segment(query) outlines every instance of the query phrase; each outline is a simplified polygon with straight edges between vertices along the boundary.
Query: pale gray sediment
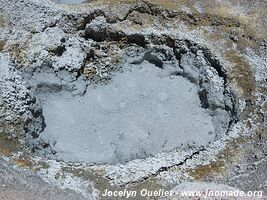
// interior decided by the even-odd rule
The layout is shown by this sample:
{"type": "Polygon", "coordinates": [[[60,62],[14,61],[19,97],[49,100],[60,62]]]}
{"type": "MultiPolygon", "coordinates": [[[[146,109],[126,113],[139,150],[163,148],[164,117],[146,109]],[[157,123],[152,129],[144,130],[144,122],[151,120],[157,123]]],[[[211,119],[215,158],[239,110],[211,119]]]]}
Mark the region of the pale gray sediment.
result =
{"type": "MultiPolygon", "coordinates": [[[[102,17],[97,17],[79,34],[90,42],[84,53],[79,47],[78,39],[72,39],[64,42],[55,48],[51,66],[43,64],[34,71],[25,72],[24,75],[43,103],[46,128],[40,138],[48,142],[55,152],[55,156],[66,161],[71,161],[93,163],[110,163],[123,162],[138,158],[145,158],[163,152],[186,148],[190,146],[199,147],[206,145],[225,134],[234,119],[235,100],[226,84],[226,75],[222,66],[209,54],[207,49],[194,43],[187,42],[182,40],[174,42],[174,46],[167,46],[164,42],[164,37],[156,39],[163,44],[153,46],[155,38],[150,39],[151,35],[144,36],[139,34],[112,32],[112,26],[102,17]],[[118,63],[112,63],[112,59],[105,55],[105,43],[98,51],[91,39],[96,41],[117,40],[121,37],[127,37],[127,47],[118,51],[119,58],[118,63]],[[88,81],[83,74],[86,70],[97,71],[88,81]],[[99,51],[100,63],[94,58],[99,51]],[[70,42],[74,42],[75,46],[69,46],[70,42]]],[[[55,31],[49,31],[52,36],[55,31]]]]}
{"type": "Polygon", "coordinates": [[[89,87],[86,94],[82,97],[72,97],[67,93],[50,95],[45,93],[46,97],[42,96],[44,102],[43,106],[46,125],[46,129],[41,135],[42,138],[46,138],[58,153],[58,157],[66,161],[104,163],[124,162],[136,158],[144,158],[148,156],[152,156],[162,151],[169,151],[181,146],[189,143],[199,145],[206,145],[215,138],[215,132],[212,122],[212,117],[200,105],[200,101],[198,95],[197,87],[182,77],[159,77],[162,70],[148,63],[140,65],[132,66],[130,70],[126,69],[123,73],[116,74],[110,83],[103,86],[89,87]]]}
{"type": "MultiPolygon", "coordinates": [[[[64,79],[59,76],[64,72],[54,73],[48,69],[35,72],[30,81],[31,87],[36,89],[37,96],[42,102],[46,127],[40,138],[49,143],[56,153],[56,158],[69,161],[101,164],[123,162],[138,158],[145,158],[163,152],[186,148],[190,146],[198,147],[205,146],[226,133],[229,126],[231,113],[225,110],[227,103],[232,97],[224,95],[224,79],[218,75],[215,69],[206,62],[200,50],[197,55],[190,53],[182,55],[180,65],[174,55],[160,54],[156,48],[152,50],[141,50],[145,53],[134,56],[123,55],[119,72],[114,73],[110,82],[103,85],[92,84],[86,88],[88,84],[83,76],[70,83],[65,80],[69,75],[65,74],[64,79]],[[215,87],[210,87],[210,82],[217,83],[215,87]]],[[[132,51],[139,48],[135,48],[126,51],[132,51]]],[[[229,105],[232,108],[231,101],[229,105]]]]}

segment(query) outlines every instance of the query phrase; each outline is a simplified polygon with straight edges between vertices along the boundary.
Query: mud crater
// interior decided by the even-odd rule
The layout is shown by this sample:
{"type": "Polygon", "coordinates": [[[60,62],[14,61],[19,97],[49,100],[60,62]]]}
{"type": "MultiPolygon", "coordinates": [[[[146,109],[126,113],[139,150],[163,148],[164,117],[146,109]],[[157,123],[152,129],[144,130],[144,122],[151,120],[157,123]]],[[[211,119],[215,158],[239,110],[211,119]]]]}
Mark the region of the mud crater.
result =
{"type": "MultiPolygon", "coordinates": [[[[104,76],[98,77],[98,83],[94,82],[94,76],[91,80],[82,73],[78,74],[63,70],[54,70],[49,66],[44,66],[30,74],[25,74],[31,87],[35,89],[36,96],[40,101],[42,106],[45,125],[44,131],[40,134],[39,139],[48,145],[35,146],[38,153],[48,153],[43,147],[49,146],[52,150],[51,157],[65,161],[80,162],[91,164],[109,164],[124,163],[134,159],[144,159],[165,152],[187,149],[191,147],[198,148],[206,146],[211,142],[218,139],[226,133],[235,119],[235,98],[227,86],[227,77],[223,68],[208,50],[203,47],[186,40],[170,40],[167,35],[160,38],[150,35],[147,40],[147,45],[138,45],[134,42],[127,40],[122,50],[119,61],[111,72],[109,80],[104,76]]],[[[84,35],[89,39],[87,30],[84,35]]],[[[57,55],[62,56],[64,51],[57,55]]]]}
{"type": "Polygon", "coordinates": [[[144,159],[155,156],[161,153],[189,149],[201,149],[226,134],[236,120],[236,98],[228,86],[226,71],[213,54],[205,47],[188,40],[177,40],[168,35],[141,34],[137,32],[117,31],[115,25],[97,12],[84,17],[77,25],[78,37],[89,44],[86,48],[80,49],[74,44],[68,38],[60,38],[58,45],[49,51],[52,61],[44,63],[39,67],[24,71],[24,80],[28,80],[29,87],[33,89],[35,95],[42,107],[42,132],[34,133],[35,140],[33,146],[34,151],[59,160],[92,164],[111,164],[124,163],[136,159],[144,159]],[[76,65],[75,61],[79,61],[81,65],[76,65]]]}

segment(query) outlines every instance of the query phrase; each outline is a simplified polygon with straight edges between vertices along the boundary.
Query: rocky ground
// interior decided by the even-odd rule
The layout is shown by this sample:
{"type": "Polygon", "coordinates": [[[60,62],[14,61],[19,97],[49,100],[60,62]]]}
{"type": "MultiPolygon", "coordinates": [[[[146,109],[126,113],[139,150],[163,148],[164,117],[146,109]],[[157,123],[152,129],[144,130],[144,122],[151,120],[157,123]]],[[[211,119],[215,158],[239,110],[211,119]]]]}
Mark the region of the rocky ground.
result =
{"type": "Polygon", "coordinates": [[[198,188],[197,182],[208,188],[237,188],[241,190],[261,190],[267,193],[267,134],[266,125],[267,29],[266,2],[259,0],[253,2],[245,0],[207,1],[184,0],[180,1],[102,1],[98,0],[85,2],[81,4],[58,4],[58,2],[33,0],[0,0],[0,150],[1,154],[0,167],[0,199],[96,199],[91,193],[96,189],[102,192],[106,189],[113,190],[123,189],[134,190],[149,189],[198,188]],[[92,124],[88,127],[100,135],[85,135],[88,121],[84,119],[89,119],[92,124]],[[142,124],[147,132],[136,127],[138,123],[149,118],[151,122],[142,124]],[[161,128],[167,124],[172,124],[165,136],[161,128]],[[176,143],[174,134],[178,131],[183,132],[176,143]],[[136,93],[127,92],[127,87],[132,88],[137,87],[136,93]],[[119,129],[133,134],[116,134],[119,129]],[[149,108],[154,111],[158,109],[156,113],[142,112],[149,108]],[[100,93],[104,94],[101,101],[95,97],[100,93]],[[183,106],[173,107],[174,101],[183,106]],[[110,136],[105,138],[105,133],[110,130],[110,136]],[[167,106],[157,109],[165,102],[167,106]],[[188,116],[176,114],[186,112],[188,116]],[[150,102],[150,98],[158,100],[150,102]],[[148,82],[149,76],[154,76],[148,82]]]}

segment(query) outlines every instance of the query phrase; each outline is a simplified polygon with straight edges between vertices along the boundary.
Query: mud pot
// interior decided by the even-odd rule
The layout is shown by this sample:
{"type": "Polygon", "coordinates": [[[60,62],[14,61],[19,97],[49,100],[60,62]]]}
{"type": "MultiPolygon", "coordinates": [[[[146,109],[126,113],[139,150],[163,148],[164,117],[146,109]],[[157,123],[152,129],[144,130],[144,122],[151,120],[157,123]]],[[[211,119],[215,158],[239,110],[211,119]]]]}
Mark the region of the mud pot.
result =
{"type": "MultiPolygon", "coordinates": [[[[161,188],[170,189],[182,183],[188,186],[187,181],[215,182],[213,186],[205,183],[208,188],[232,188],[215,184],[222,183],[245,190],[251,188],[253,184],[245,183],[243,179],[246,171],[241,163],[257,163],[256,171],[260,174],[258,180],[251,178],[258,187],[265,180],[264,169],[265,136],[263,132],[264,112],[264,62],[264,55],[251,48],[244,51],[243,45],[260,42],[246,35],[247,25],[241,19],[202,12],[199,5],[194,4],[195,10],[189,11],[183,6],[178,11],[169,8],[175,5],[145,1],[116,3],[111,1],[104,5],[96,1],[19,1],[12,5],[7,1],[0,0],[0,10],[7,16],[0,18],[0,84],[0,113],[1,153],[4,162],[13,167],[15,171],[7,173],[16,174],[17,166],[28,172],[33,173],[50,185],[64,189],[69,189],[81,198],[95,199],[91,191],[115,190],[126,187],[136,190],[143,188],[157,189],[161,188]],[[255,161],[250,159],[251,151],[258,155],[255,161]],[[233,30],[243,30],[245,35],[241,37],[233,30]]],[[[262,41],[260,51],[264,51],[264,41],[262,41]]]]}

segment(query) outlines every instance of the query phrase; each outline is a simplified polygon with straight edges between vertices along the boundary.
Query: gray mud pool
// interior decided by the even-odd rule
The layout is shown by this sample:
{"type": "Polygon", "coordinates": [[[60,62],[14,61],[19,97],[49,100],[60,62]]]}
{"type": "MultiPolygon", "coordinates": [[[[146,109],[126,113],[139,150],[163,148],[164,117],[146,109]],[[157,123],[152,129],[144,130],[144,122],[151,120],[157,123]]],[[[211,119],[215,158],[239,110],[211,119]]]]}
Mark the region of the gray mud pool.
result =
{"type": "MultiPolygon", "coordinates": [[[[161,69],[153,65],[145,60],[142,64],[124,68],[123,72],[117,72],[113,77],[111,82],[105,85],[88,86],[86,94],[82,96],[72,96],[69,92],[65,91],[49,93],[44,91],[40,92],[39,97],[43,103],[43,109],[46,126],[45,131],[41,134],[41,138],[49,142],[56,152],[58,158],[67,161],[72,161],[101,164],[123,162],[138,158],[144,158],[155,155],[163,151],[168,151],[194,144],[195,146],[205,145],[214,140],[214,129],[211,116],[206,109],[201,108],[197,86],[181,76],[165,76],[161,69]]],[[[40,75],[47,81],[50,78],[44,78],[46,76],[40,75]]]]}

